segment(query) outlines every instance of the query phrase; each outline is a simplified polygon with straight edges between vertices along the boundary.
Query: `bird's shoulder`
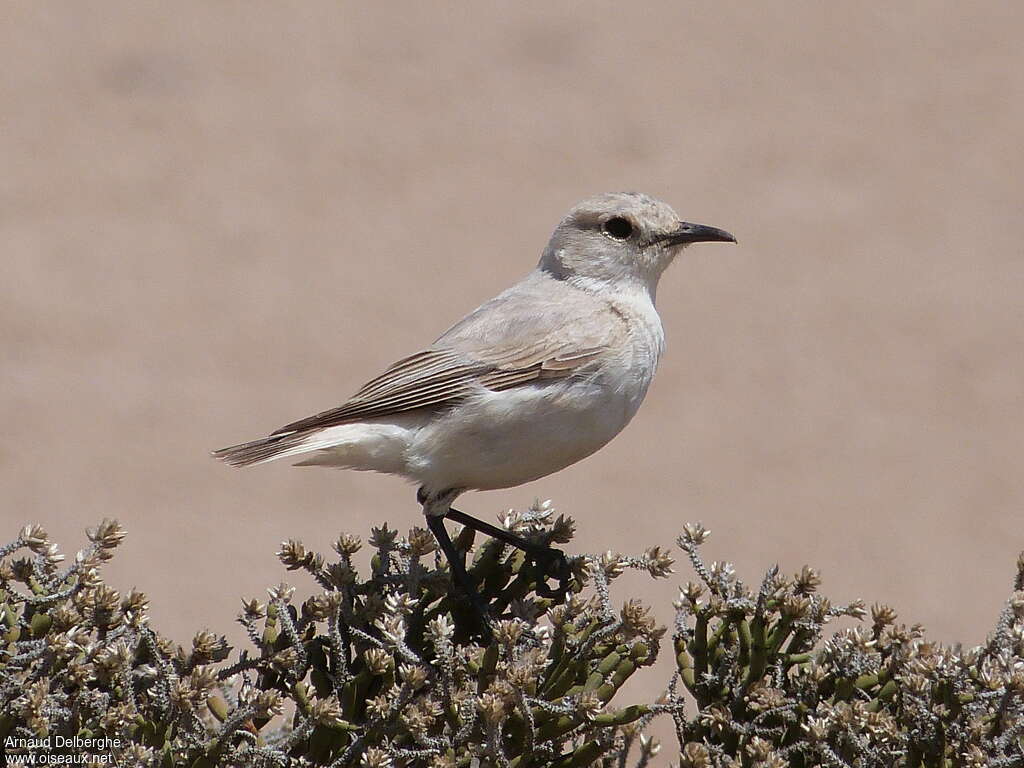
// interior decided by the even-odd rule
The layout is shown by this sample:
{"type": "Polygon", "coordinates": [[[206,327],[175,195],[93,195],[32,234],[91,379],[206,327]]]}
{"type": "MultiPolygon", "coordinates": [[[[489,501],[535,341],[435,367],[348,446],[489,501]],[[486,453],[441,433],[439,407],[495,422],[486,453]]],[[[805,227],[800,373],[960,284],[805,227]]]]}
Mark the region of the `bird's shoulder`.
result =
{"type": "Polygon", "coordinates": [[[534,365],[549,356],[570,356],[604,348],[613,348],[625,340],[629,332],[629,318],[606,299],[537,270],[515,285],[482,305],[451,327],[434,342],[433,348],[455,351],[469,358],[507,368],[534,365]]]}

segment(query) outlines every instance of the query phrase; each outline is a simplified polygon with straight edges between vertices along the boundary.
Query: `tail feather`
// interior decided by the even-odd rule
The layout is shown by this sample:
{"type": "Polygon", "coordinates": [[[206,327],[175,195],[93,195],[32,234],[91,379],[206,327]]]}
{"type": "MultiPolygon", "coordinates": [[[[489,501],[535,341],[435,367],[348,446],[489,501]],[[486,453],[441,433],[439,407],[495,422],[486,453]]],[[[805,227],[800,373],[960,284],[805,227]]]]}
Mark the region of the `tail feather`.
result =
{"type": "Polygon", "coordinates": [[[244,467],[289,457],[302,456],[299,466],[325,466],[358,470],[366,470],[403,475],[409,470],[407,455],[411,441],[416,433],[416,425],[411,426],[395,423],[363,423],[357,422],[319,429],[301,430],[267,437],[214,451],[213,456],[233,466],[244,467]]]}
{"type": "Polygon", "coordinates": [[[213,456],[235,467],[243,467],[270,461],[283,456],[301,452],[301,445],[308,435],[297,432],[271,436],[257,440],[212,451],[213,456]]]}

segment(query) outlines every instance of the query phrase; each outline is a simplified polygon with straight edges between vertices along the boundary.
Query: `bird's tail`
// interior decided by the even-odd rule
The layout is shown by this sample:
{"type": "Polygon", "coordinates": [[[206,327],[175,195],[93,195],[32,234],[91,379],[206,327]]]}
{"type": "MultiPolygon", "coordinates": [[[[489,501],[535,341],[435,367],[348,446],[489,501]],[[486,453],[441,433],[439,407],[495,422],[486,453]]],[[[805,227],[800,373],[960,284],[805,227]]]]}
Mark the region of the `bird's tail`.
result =
{"type": "Polygon", "coordinates": [[[302,445],[308,436],[299,431],[271,436],[253,441],[216,450],[212,452],[213,456],[235,467],[243,467],[266,462],[305,451],[302,445]]]}

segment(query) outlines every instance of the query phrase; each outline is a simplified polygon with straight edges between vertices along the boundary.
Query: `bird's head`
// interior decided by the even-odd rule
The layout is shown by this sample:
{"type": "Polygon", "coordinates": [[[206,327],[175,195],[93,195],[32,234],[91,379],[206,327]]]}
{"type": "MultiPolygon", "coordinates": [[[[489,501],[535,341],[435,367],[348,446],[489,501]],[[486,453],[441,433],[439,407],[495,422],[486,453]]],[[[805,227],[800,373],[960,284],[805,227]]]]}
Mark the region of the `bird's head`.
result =
{"type": "Polygon", "coordinates": [[[669,205],[640,193],[625,192],[604,194],[589,198],[576,205],[556,227],[538,266],[558,278],[589,283],[604,283],[614,286],[640,284],[653,295],[661,274],[683,247],[692,243],[710,241],[737,242],[731,234],[721,229],[682,221],[669,205]]]}

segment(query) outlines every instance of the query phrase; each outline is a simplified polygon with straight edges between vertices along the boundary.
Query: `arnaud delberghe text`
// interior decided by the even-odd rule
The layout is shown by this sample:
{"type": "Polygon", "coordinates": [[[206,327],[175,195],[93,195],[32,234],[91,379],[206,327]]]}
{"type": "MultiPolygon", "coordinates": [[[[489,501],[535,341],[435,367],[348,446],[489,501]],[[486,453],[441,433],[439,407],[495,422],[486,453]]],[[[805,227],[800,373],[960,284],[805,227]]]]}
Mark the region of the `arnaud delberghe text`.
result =
{"type": "Polygon", "coordinates": [[[89,738],[78,736],[69,737],[54,735],[38,738],[15,737],[9,735],[4,739],[2,752],[6,752],[7,765],[114,765],[114,759],[111,750],[122,747],[122,739],[106,737],[89,738]]]}

